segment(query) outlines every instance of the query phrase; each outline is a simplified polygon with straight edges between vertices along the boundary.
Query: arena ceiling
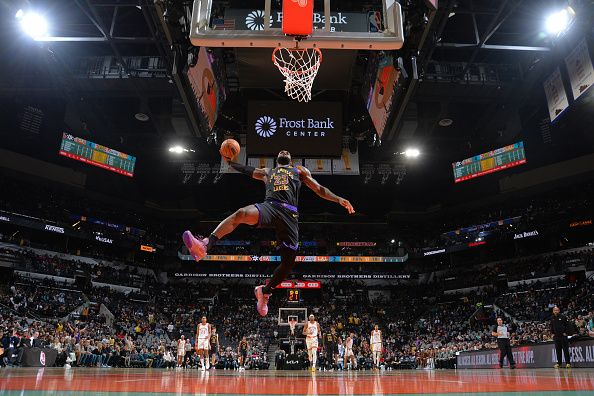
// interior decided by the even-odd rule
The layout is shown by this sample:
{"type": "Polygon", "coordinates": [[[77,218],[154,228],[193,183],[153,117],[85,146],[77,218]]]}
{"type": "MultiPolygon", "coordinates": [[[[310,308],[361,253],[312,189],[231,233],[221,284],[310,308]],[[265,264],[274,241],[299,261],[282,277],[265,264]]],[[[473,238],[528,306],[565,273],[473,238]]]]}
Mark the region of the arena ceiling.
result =
{"type": "MultiPolygon", "coordinates": [[[[399,53],[408,76],[380,145],[373,141],[373,129],[366,113],[360,90],[368,54],[364,51],[345,51],[330,56],[318,78],[316,95],[323,99],[342,101],[351,119],[345,122],[359,139],[361,162],[403,162],[395,153],[411,145],[420,147],[424,155],[415,163],[402,163],[408,173],[400,183],[367,185],[360,180],[327,181],[348,194],[370,193],[373,198],[363,204],[368,212],[384,213],[391,208],[422,208],[456,199],[472,190],[482,194],[498,191],[493,179],[459,187],[453,187],[450,163],[522,139],[533,142],[533,166],[592,152],[592,139],[578,120],[592,115],[587,106],[578,107],[563,124],[579,129],[574,140],[568,141],[551,131],[552,143],[543,136],[542,123],[547,116],[542,81],[559,57],[558,44],[542,32],[545,15],[560,4],[555,0],[442,0],[437,12],[431,12],[422,0],[402,1],[405,14],[406,45],[399,53]],[[448,128],[439,125],[444,118],[454,121],[448,128]],[[418,74],[413,71],[412,56],[416,59],[418,74]]],[[[3,132],[2,147],[53,160],[59,130],[66,128],[75,133],[135,154],[145,159],[139,167],[137,179],[143,192],[158,200],[181,199],[196,190],[186,186],[175,192],[161,187],[176,184],[166,147],[181,140],[195,149],[198,160],[216,160],[216,148],[206,140],[209,134],[200,127],[198,117],[187,106],[188,98],[181,88],[178,74],[192,49],[187,40],[184,19],[191,1],[108,0],[5,1],[1,2],[3,50],[9,55],[0,66],[0,115],[6,124],[18,128],[23,109],[29,106],[44,109],[45,117],[41,133],[3,132]],[[38,42],[30,40],[19,30],[14,16],[17,9],[34,6],[53,18],[51,35],[38,42]],[[149,121],[138,121],[136,113],[146,114],[149,121]]],[[[229,80],[229,96],[215,129],[221,133],[243,129],[246,102],[251,98],[281,97],[280,80],[269,63],[264,50],[228,49],[223,54],[229,80]]],[[[584,26],[592,23],[592,2],[582,0],[573,2],[584,26]]],[[[212,199],[198,198],[198,203],[216,210],[235,203],[231,197],[213,204],[212,199]]],[[[375,9],[381,1],[344,2],[345,9],[375,9]]],[[[216,194],[221,185],[199,186],[204,195],[216,194]]],[[[235,193],[252,183],[232,181],[228,187],[235,193]]],[[[231,1],[222,5],[250,5],[231,1]]],[[[322,204],[320,211],[332,210],[322,204]]]]}

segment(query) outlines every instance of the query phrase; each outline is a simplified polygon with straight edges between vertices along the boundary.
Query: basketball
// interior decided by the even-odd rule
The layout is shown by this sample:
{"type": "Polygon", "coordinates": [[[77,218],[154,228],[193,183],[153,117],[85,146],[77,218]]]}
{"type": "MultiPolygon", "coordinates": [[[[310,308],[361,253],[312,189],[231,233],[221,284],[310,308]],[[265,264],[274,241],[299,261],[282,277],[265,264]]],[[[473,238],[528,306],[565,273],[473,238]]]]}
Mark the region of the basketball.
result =
{"type": "Polygon", "coordinates": [[[220,153],[224,158],[229,159],[234,159],[240,152],[240,146],[238,142],[236,140],[232,139],[227,139],[221,144],[220,153]]]}

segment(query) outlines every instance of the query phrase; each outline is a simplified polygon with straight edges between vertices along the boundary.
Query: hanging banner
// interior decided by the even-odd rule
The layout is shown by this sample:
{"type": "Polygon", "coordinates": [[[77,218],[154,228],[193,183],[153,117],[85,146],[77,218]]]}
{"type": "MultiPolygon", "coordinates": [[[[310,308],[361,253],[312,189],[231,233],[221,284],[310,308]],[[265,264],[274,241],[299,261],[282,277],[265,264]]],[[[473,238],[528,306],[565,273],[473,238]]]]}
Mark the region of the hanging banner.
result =
{"type": "Polygon", "coordinates": [[[590,87],[594,84],[594,70],[588,48],[585,38],[577,46],[565,59],[566,64],[571,84],[574,101],[577,100],[590,87]]]}
{"type": "Polygon", "coordinates": [[[305,167],[310,170],[311,174],[332,174],[332,159],[305,159],[305,167]]]}
{"type": "Polygon", "coordinates": [[[359,175],[359,160],[358,151],[353,154],[348,148],[343,148],[342,154],[340,159],[332,159],[332,166],[333,174],[338,175],[359,175]]]}
{"type": "Polygon", "coordinates": [[[568,101],[567,97],[561,76],[560,70],[558,67],[544,83],[544,87],[547,100],[550,118],[552,123],[568,106],[568,101]]]}
{"type": "MultiPolygon", "coordinates": [[[[247,159],[246,158],[246,147],[242,145],[240,148],[240,152],[235,161],[236,162],[240,164],[246,164],[247,159]]],[[[220,173],[239,173],[228,165],[228,164],[222,157],[221,160],[220,173]]]]}

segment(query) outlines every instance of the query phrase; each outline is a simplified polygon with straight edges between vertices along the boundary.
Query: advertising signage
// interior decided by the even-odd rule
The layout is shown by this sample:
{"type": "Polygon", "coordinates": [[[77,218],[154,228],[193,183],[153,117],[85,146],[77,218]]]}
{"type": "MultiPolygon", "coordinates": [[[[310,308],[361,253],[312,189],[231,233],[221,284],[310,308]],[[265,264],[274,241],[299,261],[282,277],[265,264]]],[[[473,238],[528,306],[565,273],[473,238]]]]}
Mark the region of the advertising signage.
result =
{"type": "Polygon", "coordinates": [[[341,103],[327,102],[313,102],[303,103],[283,101],[279,102],[251,101],[248,106],[247,155],[252,156],[258,155],[269,156],[276,156],[280,150],[289,150],[294,157],[339,157],[342,152],[342,138],[343,132],[341,103]]]}

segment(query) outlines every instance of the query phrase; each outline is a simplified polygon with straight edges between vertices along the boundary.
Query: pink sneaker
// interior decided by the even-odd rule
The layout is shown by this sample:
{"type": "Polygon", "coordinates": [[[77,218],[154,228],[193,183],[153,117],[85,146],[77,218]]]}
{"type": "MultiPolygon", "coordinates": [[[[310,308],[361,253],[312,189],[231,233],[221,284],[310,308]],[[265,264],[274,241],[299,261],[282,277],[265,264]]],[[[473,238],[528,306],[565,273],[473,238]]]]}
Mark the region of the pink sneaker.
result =
{"type": "Polygon", "coordinates": [[[197,261],[199,261],[205,257],[206,255],[208,240],[208,238],[198,239],[195,238],[190,231],[185,231],[182,236],[183,241],[188,249],[191,256],[197,261]]]}
{"type": "Polygon", "coordinates": [[[257,286],[254,290],[255,295],[257,300],[257,310],[259,314],[263,317],[267,315],[268,311],[268,303],[270,296],[270,294],[264,294],[262,290],[264,286],[262,284],[261,286],[257,286]]]}

